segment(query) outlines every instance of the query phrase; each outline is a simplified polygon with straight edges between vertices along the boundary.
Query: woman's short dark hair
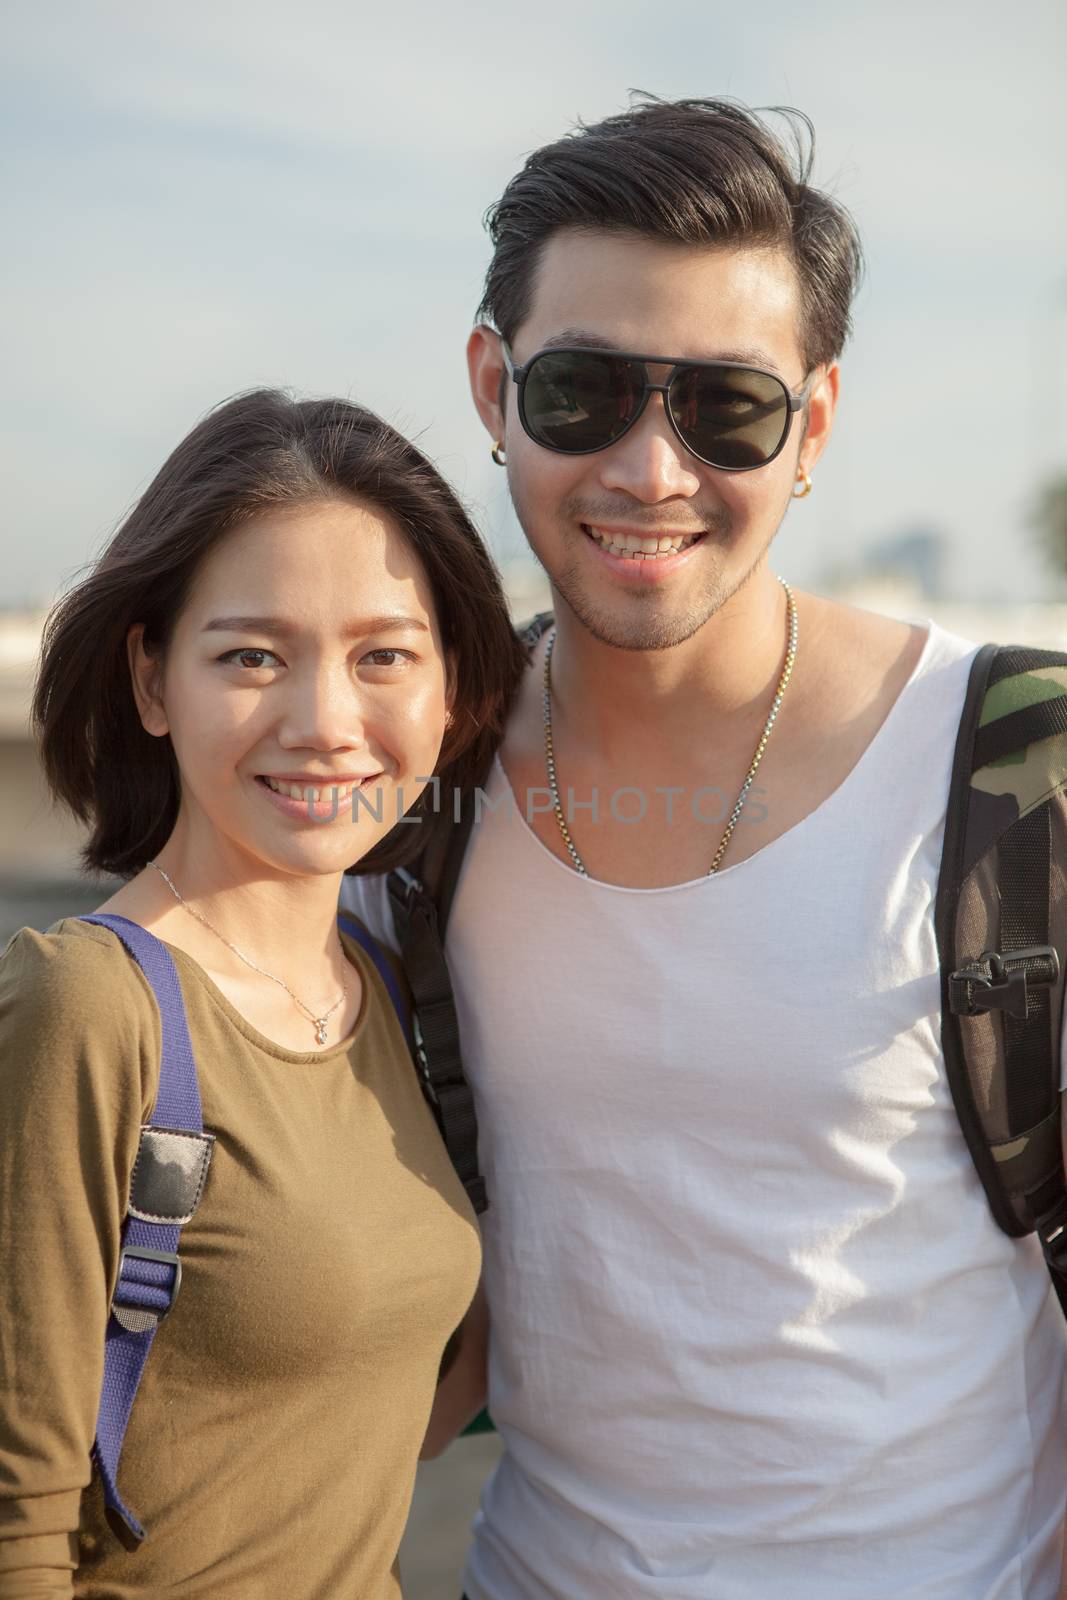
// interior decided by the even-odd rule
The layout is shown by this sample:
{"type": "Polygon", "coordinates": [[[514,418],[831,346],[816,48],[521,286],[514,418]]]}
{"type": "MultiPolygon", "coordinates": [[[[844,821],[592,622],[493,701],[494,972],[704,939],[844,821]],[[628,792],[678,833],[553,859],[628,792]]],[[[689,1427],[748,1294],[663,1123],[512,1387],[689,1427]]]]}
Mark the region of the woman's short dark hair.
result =
{"type": "Polygon", "coordinates": [[[668,102],[642,96],[626,111],[575,131],[533,153],[485,218],[494,248],[478,313],[511,342],[530,311],[536,274],[545,244],[556,233],[569,229],[618,231],[685,244],[784,248],[794,260],[801,288],[801,342],[807,370],[838,358],[850,331],[850,308],[862,269],[862,250],[856,226],[843,206],[808,184],[815,149],[811,123],[801,112],[774,107],[791,131],[791,149],[755,111],[723,99],[690,99],[668,102]]]}
{"type": "MultiPolygon", "coordinates": [[[[225,533],[268,507],[349,496],[384,512],[402,529],[427,573],[455,683],[453,714],[438,765],[441,796],[473,787],[487,767],[526,658],[510,624],[498,573],[460,502],[428,460],[398,432],[368,410],[340,399],[297,401],[279,391],[261,390],[236,397],[209,413],[175,449],[86,577],[59,601],[46,622],[32,714],[50,790],[91,830],[82,857],[88,870],[131,877],[163,847],[179,813],[180,781],[171,741],[145,732],[133,696],[125,641],[132,625],[143,623],[148,650],[164,651],[202,559],[225,533]]],[[[385,870],[418,854],[425,828],[397,827],[359,865],[366,870],[385,870]]],[[[410,814],[431,813],[432,784],[410,814]]]]}

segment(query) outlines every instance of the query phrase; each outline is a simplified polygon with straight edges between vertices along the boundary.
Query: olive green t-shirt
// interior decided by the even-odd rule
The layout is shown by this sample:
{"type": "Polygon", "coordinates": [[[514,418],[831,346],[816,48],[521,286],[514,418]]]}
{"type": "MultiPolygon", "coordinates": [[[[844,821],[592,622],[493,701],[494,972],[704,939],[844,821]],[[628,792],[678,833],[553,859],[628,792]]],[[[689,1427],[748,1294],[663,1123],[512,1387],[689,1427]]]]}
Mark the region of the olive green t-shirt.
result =
{"type": "Polygon", "coordinates": [[[87,1600],[259,1600],[387,1600],[400,1594],[395,1562],[444,1343],[465,1312],[476,1286],[480,1256],[476,1225],[419,1088],[399,1024],[380,978],[356,943],[344,942],[363,979],[364,1000],[354,1032],[337,1048],[299,1054],[274,1045],[240,1016],[194,960],[173,946],[198,1070],[205,1126],[217,1139],[200,1209],[181,1234],[182,1286],[173,1310],[157,1332],[133,1410],[118,1473],[119,1492],[147,1530],[146,1543],[130,1554],[108,1529],[90,1459],[100,1392],[105,1331],[139,1129],[156,1099],[160,1046],[159,1012],[144,976],[109,930],[68,918],[44,935],[24,928],[0,957],[0,1600],[76,1595],[87,1600]]]}

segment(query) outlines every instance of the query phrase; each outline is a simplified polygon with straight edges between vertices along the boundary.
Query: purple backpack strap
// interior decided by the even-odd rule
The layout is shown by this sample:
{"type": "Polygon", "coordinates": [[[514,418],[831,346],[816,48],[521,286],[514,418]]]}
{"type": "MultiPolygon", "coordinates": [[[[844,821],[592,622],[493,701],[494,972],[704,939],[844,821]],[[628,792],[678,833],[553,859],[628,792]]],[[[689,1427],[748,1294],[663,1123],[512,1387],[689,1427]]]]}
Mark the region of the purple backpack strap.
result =
{"type": "Polygon", "coordinates": [[[378,942],[360,922],[346,912],[339,912],[337,919],[340,928],[364,949],[371,959],[386,988],[410,1047],[412,1040],[411,1018],[394,971],[378,942]]]}
{"type": "Polygon", "coordinates": [[[103,1380],[93,1455],[102,1483],[109,1524],[127,1547],[133,1549],[145,1538],[145,1530],[120,1497],[116,1479],[124,1438],[143,1369],[158,1326],[174,1304],[181,1282],[181,1268],[177,1252],[181,1227],[190,1220],[199,1203],[212,1154],[215,1136],[204,1132],[196,1069],[177,972],[167,947],[145,929],[123,917],[101,913],[79,919],[111,929],[142,970],[155,995],[161,1020],[162,1046],[158,1095],[148,1124],[143,1125],[122,1235],[119,1271],[106,1331],[103,1380]]]}

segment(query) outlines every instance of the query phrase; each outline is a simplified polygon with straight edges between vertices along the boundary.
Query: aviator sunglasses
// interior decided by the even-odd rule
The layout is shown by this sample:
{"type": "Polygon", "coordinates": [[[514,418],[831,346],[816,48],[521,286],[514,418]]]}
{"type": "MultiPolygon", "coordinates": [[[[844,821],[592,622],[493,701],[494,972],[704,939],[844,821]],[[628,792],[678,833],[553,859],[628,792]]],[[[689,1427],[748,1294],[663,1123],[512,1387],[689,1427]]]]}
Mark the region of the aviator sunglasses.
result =
{"type": "Polygon", "coordinates": [[[607,448],[623,437],[641,416],[652,393],[662,393],[667,420],[683,446],[701,462],[724,471],[747,471],[769,464],[786,443],[793,415],[807,400],[812,377],[794,394],[776,374],[734,362],[686,360],[579,346],[544,349],[517,367],[505,342],[501,344],[507,371],[517,386],[519,418],[526,434],[542,447],[564,454],[591,454],[607,448]],[[664,383],[651,383],[647,369],[651,364],[669,367],[664,383]]]}

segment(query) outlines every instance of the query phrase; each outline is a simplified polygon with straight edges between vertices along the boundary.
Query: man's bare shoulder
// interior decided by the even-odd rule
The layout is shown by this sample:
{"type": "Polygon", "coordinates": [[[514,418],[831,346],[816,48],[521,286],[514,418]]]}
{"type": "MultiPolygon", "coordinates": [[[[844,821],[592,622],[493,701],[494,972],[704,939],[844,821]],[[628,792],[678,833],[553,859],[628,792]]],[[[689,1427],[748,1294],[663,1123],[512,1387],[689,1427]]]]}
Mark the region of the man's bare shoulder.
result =
{"type": "Polygon", "coordinates": [[[925,638],[925,630],[919,625],[888,616],[840,600],[806,593],[803,602],[809,637],[835,647],[838,652],[846,653],[855,662],[865,661],[883,669],[893,660],[911,652],[917,660],[925,638]]]}
{"type": "Polygon", "coordinates": [[[918,625],[879,614],[844,602],[813,595],[804,596],[802,613],[808,662],[812,665],[808,683],[817,702],[831,696],[843,710],[863,707],[877,716],[879,708],[884,716],[914,672],[926,640],[926,630],[918,625]]]}

